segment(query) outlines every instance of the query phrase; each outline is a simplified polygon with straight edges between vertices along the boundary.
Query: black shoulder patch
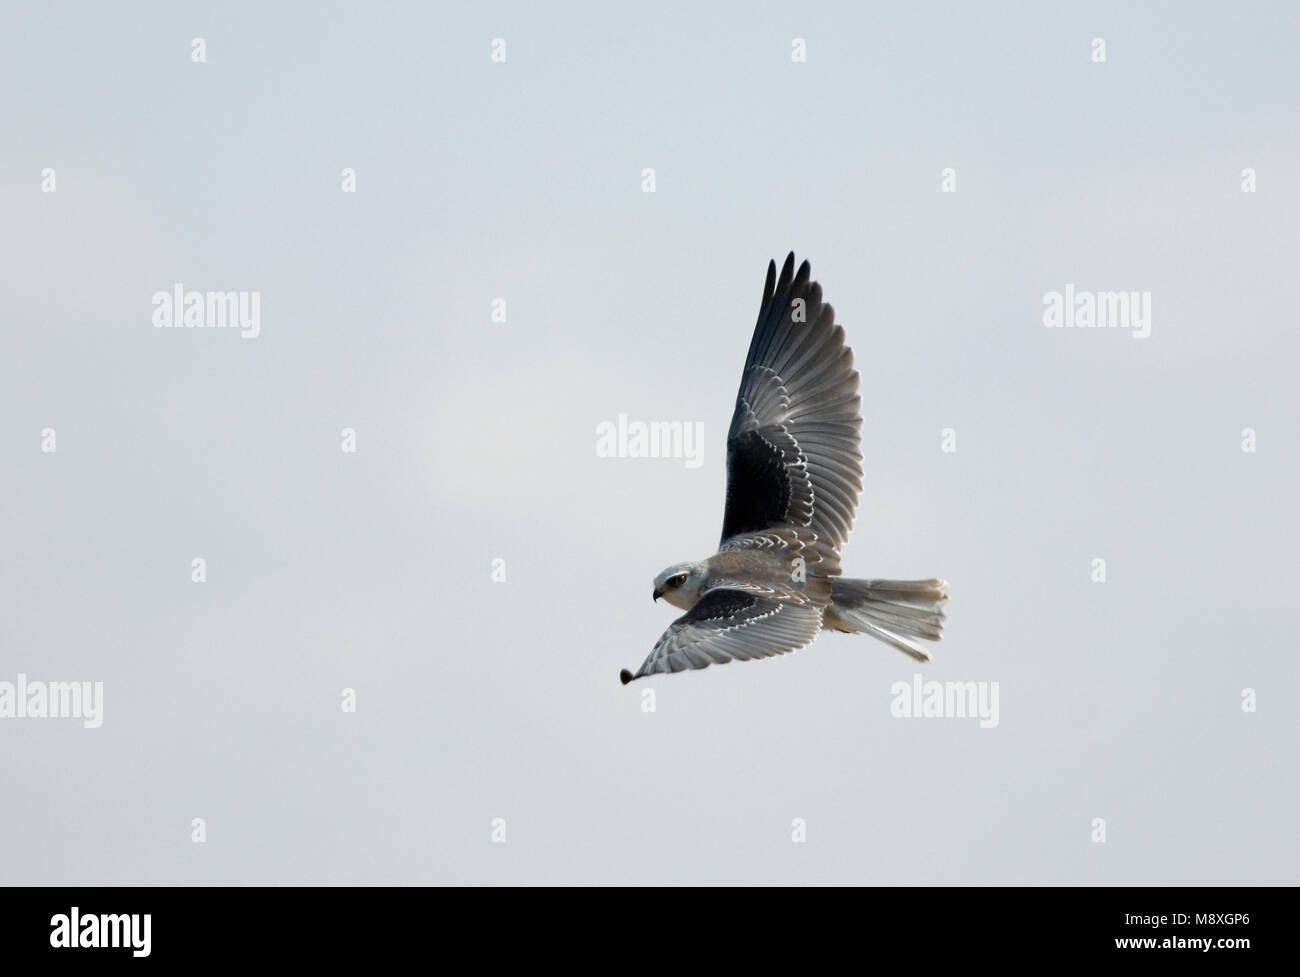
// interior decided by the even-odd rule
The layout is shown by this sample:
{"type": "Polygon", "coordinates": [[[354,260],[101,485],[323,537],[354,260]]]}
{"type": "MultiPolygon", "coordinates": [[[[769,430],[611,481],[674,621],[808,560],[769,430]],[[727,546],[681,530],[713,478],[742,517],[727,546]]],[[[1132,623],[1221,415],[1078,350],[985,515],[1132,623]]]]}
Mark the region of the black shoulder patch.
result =
{"type": "Polygon", "coordinates": [[[781,450],[763,437],[758,431],[748,431],[728,440],[728,468],[727,491],[722,536],[724,540],[738,534],[766,529],[784,522],[788,515],[791,499],[789,476],[781,450]]]}
{"type": "Polygon", "coordinates": [[[712,590],[705,594],[682,619],[691,622],[710,621],[736,618],[754,607],[759,601],[758,597],[744,591],[727,589],[712,590]]]}

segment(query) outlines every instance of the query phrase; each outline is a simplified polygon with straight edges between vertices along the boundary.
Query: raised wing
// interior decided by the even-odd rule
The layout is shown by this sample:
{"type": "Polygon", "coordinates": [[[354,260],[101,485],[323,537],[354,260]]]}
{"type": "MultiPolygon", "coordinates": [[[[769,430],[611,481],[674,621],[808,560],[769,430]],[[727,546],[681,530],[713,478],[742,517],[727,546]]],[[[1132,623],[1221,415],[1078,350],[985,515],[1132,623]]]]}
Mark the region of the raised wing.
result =
{"type": "Polygon", "coordinates": [[[862,488],[859,377],[831,305],[822,301],[821,287],[811,279],[807,260],[794,272],[794,253],[787,257],[778,280],[774,262],[769,264],[760,311],[745,364],[728,440],[728,481],[722,540],[785,525],[807,527],[837,552],[849,535],[862,488]]]}
{"type": "Polygon", "coordinates": [[[624,684],[647,675],[705,668],[709,665],[763,658],[795,650],[809,644],[820,632],[823,610],[815,604],[750,593],[742,590],[719,588],[706,593],[692,609],[674,622],[662,636],[636,674],[624,669],[620,676],[624,684]]]}

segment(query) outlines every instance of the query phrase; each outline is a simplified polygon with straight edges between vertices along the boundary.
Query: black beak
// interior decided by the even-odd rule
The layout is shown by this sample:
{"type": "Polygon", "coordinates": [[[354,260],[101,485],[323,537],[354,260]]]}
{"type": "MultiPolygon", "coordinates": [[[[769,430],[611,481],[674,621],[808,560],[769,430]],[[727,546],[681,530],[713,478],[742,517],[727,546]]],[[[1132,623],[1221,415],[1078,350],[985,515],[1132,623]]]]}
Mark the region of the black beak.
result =
{"type": "Polygon", "coordinates": [[[656,601],[660,599],[663,595],[663,591],[659,588],[655,587],[653,591],[653,600],[656,601]]]}

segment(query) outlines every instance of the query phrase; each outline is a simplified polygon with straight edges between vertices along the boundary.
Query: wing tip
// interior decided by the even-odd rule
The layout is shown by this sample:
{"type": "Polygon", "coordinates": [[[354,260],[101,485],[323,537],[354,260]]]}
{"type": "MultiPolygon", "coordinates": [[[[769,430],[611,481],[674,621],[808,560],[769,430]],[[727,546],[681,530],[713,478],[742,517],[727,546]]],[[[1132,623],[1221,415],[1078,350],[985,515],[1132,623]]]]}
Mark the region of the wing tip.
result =
{"type": "Polygon", "coordinates": [[[788,285],[794,274],[794,269],[795,255],[792,250],[787,256],[783,264],[780,277],[780,287],[784,287],[788,285]]]}
{"type": "Polygon", "coordinates": [[[619,678],[622,684],[625,685],[629,684],[636,677],[627,669],[625,668],[620,670],[619,678]]]}

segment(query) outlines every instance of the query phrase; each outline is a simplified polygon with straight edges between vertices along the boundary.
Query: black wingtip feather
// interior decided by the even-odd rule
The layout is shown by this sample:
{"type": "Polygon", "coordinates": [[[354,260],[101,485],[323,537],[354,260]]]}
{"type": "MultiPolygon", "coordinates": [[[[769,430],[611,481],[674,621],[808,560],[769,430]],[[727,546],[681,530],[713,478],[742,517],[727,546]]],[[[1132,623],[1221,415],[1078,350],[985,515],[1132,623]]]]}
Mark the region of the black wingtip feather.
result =
{"type": "Polygon", "coordinates": [[[780,277],[780,283],[779,288],[783,291],[788,285],[793,276],[795,256],[793,250],[787,257],[783,265],[780,277]]]}
{"type": "Polygon", "coordinates": [[[619,676],[622,684],[625,685],[630,683],[634,677],[630,671],[626,669],[622,669],[619,676]]]}

